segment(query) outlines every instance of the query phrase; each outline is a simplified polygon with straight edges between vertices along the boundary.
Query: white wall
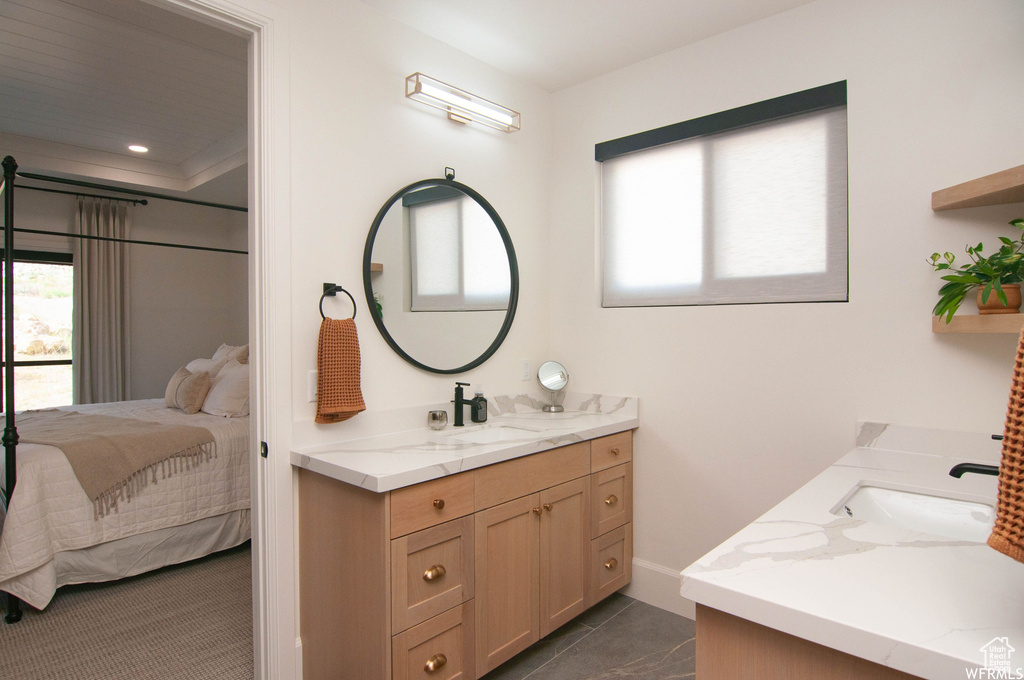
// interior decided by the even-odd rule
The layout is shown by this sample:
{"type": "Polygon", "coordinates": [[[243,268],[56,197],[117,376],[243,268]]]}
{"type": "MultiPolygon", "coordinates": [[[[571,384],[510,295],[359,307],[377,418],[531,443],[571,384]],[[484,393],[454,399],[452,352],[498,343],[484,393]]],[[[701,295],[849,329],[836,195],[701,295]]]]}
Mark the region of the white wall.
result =
{"type": "MultiPolygon", "coordinates": [[[[248,342],[247,257],[240,255],[136,245],[131,246],[131,393],[135,399],[162,397],[171,374],[193,358],[211,356],[222,342],[238,345],[248,342]]],[[[132,239],[177,243],[243,250],[247,249],[246,214],[152,199],[147,206],[135,206],[132,210],[132,239]]],[[[15,226],[21,228],[73,232],[75,221],[75,198],[68,196],[16,189],[15,202],[15,226]]],[[[18,233],[14,236],[17,249],[71,252],[70,238],[18,233]]]]}
{"type": "MultiPolygon", "coordinates": [[[[388,347],[372,323],[363,294],[361,264],[366,235],[380,206],[398,189],[417,180],[443,176],[445,166],[455,167],[457,180],[479,191],[503,218],[517,252],[522,284],[518,311],[507,341],[486,364],[457,378],[491,394],[519,386],[519,360],[529,357],[535,366],[546,356],[549,336],[546,291],[550,125],[550,95],[390,19],[358,3],[306,0],[293,12],[291,61],[292,341],[294,445],[341,438],[354,424],[313,425],[314,404],[307,402],[307,372],[316,369],[315,351],[320,320],[317,304],[324,282],[340,283],[357,298],[362,367],[362,388],[368,411],[451,400],[456,377],[427,373],[404,362],[388,347]],[[513,135],[452,123],[443,113],[404,98],[404,78],[417,70],[522,112],[523,129],[513,135]]],[[[324,311],[339,317],[349,313],[347,298],[325,301],[324,311]]]]}
{"type": "Polygon", "coordinates": [[[810,479],[853,446],[854,423],[861,418],[963,430],[1001,431],[1017,339],[1013,336],[941,336],[930,333],[930,311],[940,282],[924,261],[933,250],[962,252],[964,243],[995,243],[997,234],[1011,234],[1007,220],[1024,215],[1022,204],[935,214],[929,209],[932,191],[1024,162],[1020,112],[1024,104],[1024,59],[1020,58],[1024,5],[1014,0],[820,1],[612,73],[556,94],[551,242],[560,262],[545,280],[550,289],[553,355],[567,362],[576,390],[636,395],[642,399],[635,470],[635,594],[672,610],[692,612],[678,597],[676,573],[810,479]],[[593,159],[594,143],[844,79],[848,80],[850,303],[620,309],[601,309],[598,267],[598,165],[593,159]]]}

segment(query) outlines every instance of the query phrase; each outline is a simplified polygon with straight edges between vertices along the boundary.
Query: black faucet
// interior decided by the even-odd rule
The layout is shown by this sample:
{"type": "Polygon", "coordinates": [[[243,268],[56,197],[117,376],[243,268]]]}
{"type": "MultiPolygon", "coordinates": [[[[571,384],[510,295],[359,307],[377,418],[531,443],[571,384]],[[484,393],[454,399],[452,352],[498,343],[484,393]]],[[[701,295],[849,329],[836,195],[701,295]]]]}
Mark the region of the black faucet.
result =
{"type": "Polygon", "coordinates": [[[464,417],[463,406],[469,406],[475,409],[476,405],[472,399],[464,399],[463,387],[470,386],[469,383],[456,382],[453,404],[454,404],[454,426],[464,426],[464,417]]]}
{"type": "Polygon", "coordinates": [[[962,463],[956,465],[949,470],[949,475],[956,478],[960,478],[964,473],[971,473],[996,476],[999,472],[999,466],[968,463],[962,463]]]}

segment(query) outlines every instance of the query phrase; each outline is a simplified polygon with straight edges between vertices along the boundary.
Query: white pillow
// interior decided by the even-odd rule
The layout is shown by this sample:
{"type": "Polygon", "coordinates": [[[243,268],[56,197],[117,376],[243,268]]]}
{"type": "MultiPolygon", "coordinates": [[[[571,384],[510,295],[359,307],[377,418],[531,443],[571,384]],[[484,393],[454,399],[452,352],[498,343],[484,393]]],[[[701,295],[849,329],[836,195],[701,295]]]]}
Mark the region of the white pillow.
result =
{"type": "Polygon", "coordinates": [[[228,359],[236,359],[240,364],[248,364],[248,358],[249,348],[248,344],[243,346],[231,346],[223,343],[218,349],[213,356],[213,360],[228,359]]]}
{"type": "Polygon", "coordinates": [[[239,417],[249,415],[249,364],[242,364],[232,358],[224,366],[213,380],[212,385],[201,410],[208,414],[227,417],[239,417]]]}
{"type": "Polygon", "coordinates": [[[223,357],[210,359],[200,358],[191,361],[184,367],[192,373],[206,372],[209,373],[211,379],[215,379],[220,370],[228,363],[229,359],[225,356],[223,357]]]}

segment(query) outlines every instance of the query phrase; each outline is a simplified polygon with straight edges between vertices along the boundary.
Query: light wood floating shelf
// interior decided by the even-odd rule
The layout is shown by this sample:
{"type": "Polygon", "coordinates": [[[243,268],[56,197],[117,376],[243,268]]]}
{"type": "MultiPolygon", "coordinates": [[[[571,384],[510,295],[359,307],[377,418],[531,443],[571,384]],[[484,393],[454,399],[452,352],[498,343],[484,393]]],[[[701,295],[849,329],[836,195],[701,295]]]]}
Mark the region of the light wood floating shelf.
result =
{"type": "Polygon", "coordinates": [[[932,197],[932,210],[936,211],[1001,204],[1024,202],[1024,165],[1022,165],[933,192],[932,197]]]}
{"type": "Polygon", "coordinates": [[[383,271],[383,263],[371,263],[370,268],[371,273],[377,273],[383,271]]]}
{"type": "Polygon", "coordinates": [[[954,316],[951,322],[947,325],[944,317],[932,316],[932,333],[984,333],[1019,334],[1024,326],[1024,314],[1001,314],[979,315],[972,315],[954,316]]]}

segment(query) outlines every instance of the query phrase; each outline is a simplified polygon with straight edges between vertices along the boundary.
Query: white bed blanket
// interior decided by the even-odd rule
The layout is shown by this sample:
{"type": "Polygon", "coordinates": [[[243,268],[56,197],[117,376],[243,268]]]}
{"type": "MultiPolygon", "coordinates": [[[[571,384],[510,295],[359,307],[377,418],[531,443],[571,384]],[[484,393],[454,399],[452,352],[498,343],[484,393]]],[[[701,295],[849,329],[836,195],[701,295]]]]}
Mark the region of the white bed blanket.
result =
{"type": "Polygon", "coordinates": [[[179,410],[167,408],[163,399],[133,401],[74,406],[61,409],[164,423],[193,425],[209,429],[216,441],[216,457],[195,467],[150,484],[129,503],[118,503],[118,511],[96,520],[93,505],[84,492],[64,454],[58,448],[36,444],[19,444],[17,452],[17,483],[6,517],[0,516],[0,591],[18,580],[18,596],[40,610],[48,604],[56,588],[51,570],[39,568],[52,562],[56,553],[85,548],[250,507],[249,446],[249,418],[221,418],[203,413],[188,416],[179,410]]]}

